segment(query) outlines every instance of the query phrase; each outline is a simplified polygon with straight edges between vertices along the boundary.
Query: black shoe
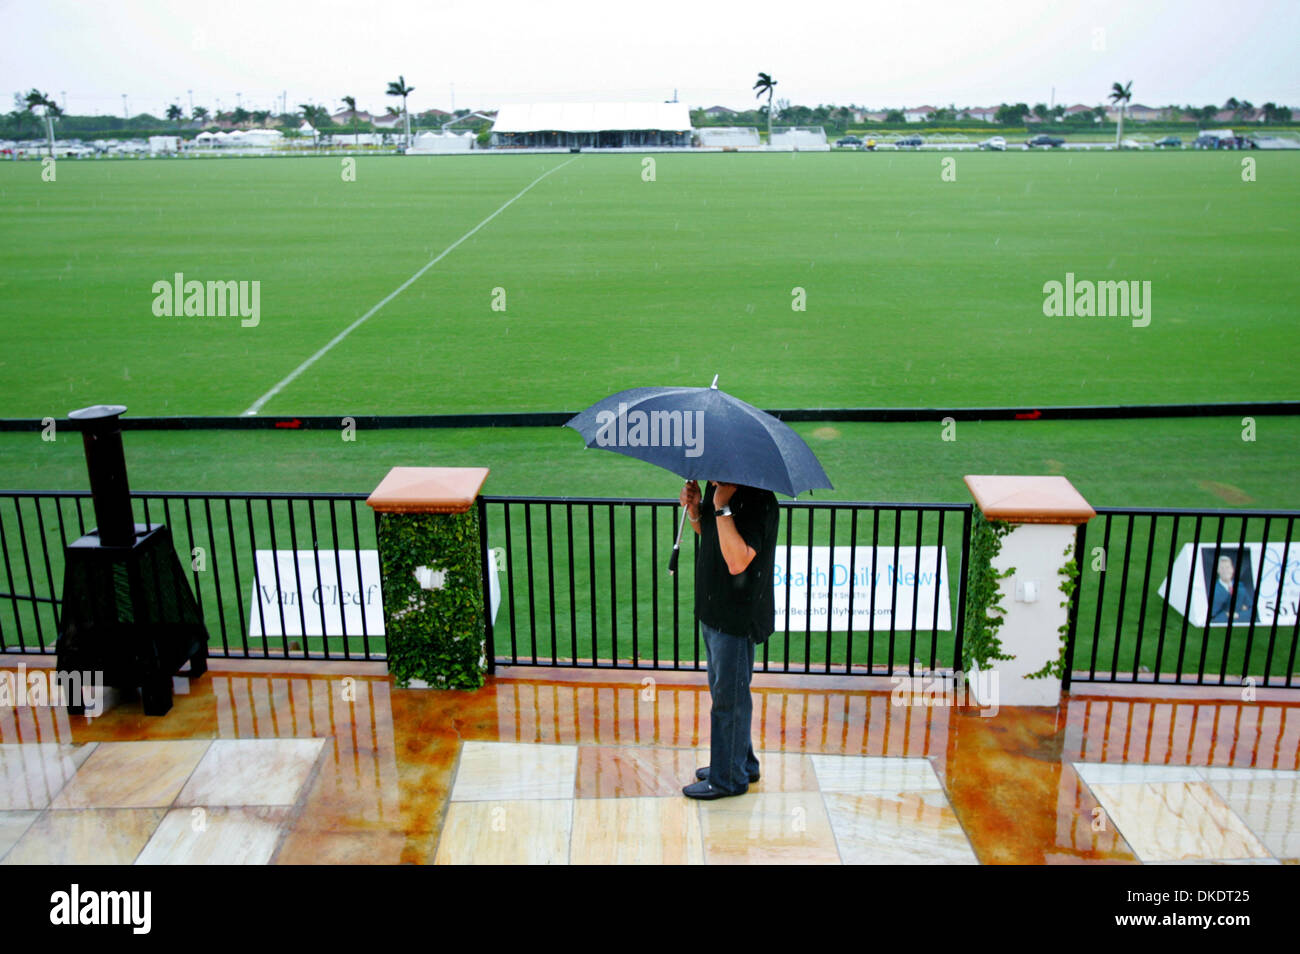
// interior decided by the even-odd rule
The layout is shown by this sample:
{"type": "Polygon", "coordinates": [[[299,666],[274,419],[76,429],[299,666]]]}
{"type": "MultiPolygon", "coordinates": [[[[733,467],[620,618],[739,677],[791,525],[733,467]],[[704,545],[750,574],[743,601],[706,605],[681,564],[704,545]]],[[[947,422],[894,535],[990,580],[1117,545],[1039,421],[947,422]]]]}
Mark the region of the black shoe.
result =
{"type": "Polygon", "coordinates": [[[747,786],[738,792],[731,793],[723,791],[714,787],[705,779],[686,786],[682,790],[683,794],[691,799],[710,800],[742,795],[747,792],[747,786]]]}
{"type": "MultiPolygon", "coordinates": [[[[700,780],[707,780],[709,777],[709,765],[696,770],[696,778],[700,780]]],[[[749,775],[748,779],[749,783],[755,783],[759,781],[760,777],[760,773],[756,772],[749,775]]]]}

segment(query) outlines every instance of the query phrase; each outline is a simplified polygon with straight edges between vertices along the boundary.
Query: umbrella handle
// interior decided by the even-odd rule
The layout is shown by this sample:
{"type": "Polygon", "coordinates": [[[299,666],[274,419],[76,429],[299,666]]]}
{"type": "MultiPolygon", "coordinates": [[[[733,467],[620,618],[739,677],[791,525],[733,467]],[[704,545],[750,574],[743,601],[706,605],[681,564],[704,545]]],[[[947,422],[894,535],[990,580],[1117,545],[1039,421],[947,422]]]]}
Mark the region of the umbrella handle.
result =
{"type": "Polygon", "coordinates": [[[670,558],[668,566],[668,572],[670,576],[675,574],[677,566],[680,547],[680,542],[687,514],[687,510],[684,506],[682,515],[680,520],[676,538],[670,558]]]}

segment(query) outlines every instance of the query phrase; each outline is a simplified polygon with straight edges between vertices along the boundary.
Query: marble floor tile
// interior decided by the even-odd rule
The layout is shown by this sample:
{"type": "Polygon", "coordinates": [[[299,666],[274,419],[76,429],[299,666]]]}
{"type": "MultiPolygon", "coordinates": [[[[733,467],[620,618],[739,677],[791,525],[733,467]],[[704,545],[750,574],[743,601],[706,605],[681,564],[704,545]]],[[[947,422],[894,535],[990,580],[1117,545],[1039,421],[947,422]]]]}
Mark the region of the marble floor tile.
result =
{"type": "Polygon", "coordinates": [[[693,782],[696,769],[707,761],[702,762],[696,750],[641,746],[603,746],[583,745],[578,748],[576,794],[579,799],[654,796],[681,796],[682,787],[693,782]]]}
{"type": "Polygon", "coordinates": [[[153,835],[167,810],[161,808],[106,808],[43,812],[4,859],[5,864],[125,865],[133,863],[153,835]]]}
{"type": "Polygon", "coordinates": [[[80,745],[42,742],[0,744],[0,810],[45,809],[78,769],[94,751],[96,742],[80,745]]]}
{"type": "Polygon", "coordinates": [[[929,760],[925,758],[862,757],[847,756],[810,755],[821,791],[851,793],[941,790],[942,786],[929,760]]]}
{"type": "Polygon", "coordinates": [[[50,807],[55,809],[165,807],[171,804],[211,744],[211,739],[185,740],[110,742],[101,743],[51,803],[50,807]]]}
{"type": "Polygon", "coordinates": [[[1201,768],[1195,766],[1124,763],[1106,763],[1074,762],[1074,769],[1087,784],[1110,784],[1200,782],[1204,781],[1201,768]]]}
{"type": "Polygon", "coordinates": [[[527,798],[514,800],[453,801],[449,806],[435,858],[436,864],[567,864],[575,798],[555,799],[527,798]]]}
{"type": "Polygon", "coordinates": [[[290,805],[295,802],[325,742],[324,738],[288,739],[218,739],[213,741],[176,799],[177,806],[192,805],[290,805]]]}
{"type": "Polygon", "coordinates": [[[401,863],[407,836],[404,832],[388,830],[339,832],[333,831],[295,830],[287,838],[275,858],[275,863],[281,865],[313,864],[318,865],[391,865],[401,863]]]}
{"type": "Polygon", "coordinates": [[[1295,780],[1300,779],[1300,770],[1281,770],[1261,768],[1237,767],[1225,767],[1207,766],[1199,769],[1202,776],[1212,783],[1221,781],[1271,779],[1286,779],[1295,780]]]}
{"type": "Polygon", "coordinates": [[[840,859],[821,795],[815,792],[791,793],[754,793],[699,803],[700,819],[706,862],[710,864],[728,863],[837,864],[840,859]]]}
{"type": "Polygon", "coordinates": [[[1094,784],[1089,786],[1110,818],[1141,861],[1269,857],[1266,848],[1206,782],[1135,783],[1094,784]]]}
{"type": "Polygon", "coordinates": [[[602,798],[578,798],[574,804],[570,862],[574,864],[703,864],[704,860],[698,803],[679,795],[678,797],[602,798]]]}
{"type": "Polygon", "coordinates": [[[468,741],[463,743],[455,782],[451,796],[452,801],[496,801],[520,799],[566,799],[574,797],[578,751],[578,746],[539,744],[468,741]]]}
{"type": "Polygon", "coordinates": [[[760,780],[750,786],[750,792],[811,792],[819,790],[819,782],[812,757],[801,753],[767,752],[756,752],[760,765],[760,780]]]}
{"type": "Polygon", "coordinates": [[[840,854],[846,864],[926,864],[949,865],[978,863],[967,837],[942,791],[917,791],[858,793],[826,792],[824,800],[840,854]]]}
{"type": "Polygon", "coordinates": [[[1289,858],[1300,857],[1300,777],[1286,777],[1289,773],[1283,773],[1283,778],[1271,772],[1260,772],[1261,777],[1248,779],[1237,777],[1211,782],[1211,786],[1262,842],[1275,858],[1289,858]]]}
{"type": "Polygon", "coordinates": [[[21,837],[32,823],[41,813],[36,810],[23,810],[21,811],[0,811],[0,862],[4,859],[7,853],[21,837]]]}
{"type": "Polygon", "coordinates": [[[182,864],[253,865],[270,863],[291,814],[291,808],[278,807],[256,807],[176,808],[168,812],[137,859],[135,864],[182,864]]]}
{"type": "Polygon", "coordinates": [[[1276,858],[1247,858],[1245,859],[1197,859],[1177,861],[1170,861],[1164,860],[1143,862],[1148,865],[1277,865],[1284,863],[1276,858]]]}

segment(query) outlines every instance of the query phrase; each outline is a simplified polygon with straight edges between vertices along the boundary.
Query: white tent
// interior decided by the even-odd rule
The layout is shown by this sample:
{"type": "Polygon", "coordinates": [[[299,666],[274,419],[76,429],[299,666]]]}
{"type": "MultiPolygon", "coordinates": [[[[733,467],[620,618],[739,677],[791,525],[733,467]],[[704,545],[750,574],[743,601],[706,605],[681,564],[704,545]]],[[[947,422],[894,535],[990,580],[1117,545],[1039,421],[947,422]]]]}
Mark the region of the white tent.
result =
{"type": "Polygon", "coordinates": [[[492,130],[498,133],[522,133],[542,131],[561,132],[596,132],[614,130],[652,130],[685,132],[691,129],[688,106],[683,103],[622,103],[548,103],[504,105],[500,109],[492,130]]]}
{"type": "Polygon", "coordinates": [[[317,134],[317,130],[308,122],[304,121],[298,130],[299,135],[315,137],[317,134]]]}
{"type": "Polygon", "coordinates": [[[475,134],[470,131],[459,133],[452,131],[439,132],[425,131],[414,137],[413,144],[406,154],[441,154],[467,152],[474,148],[475,134]]]}
{"type": "Polygon", "coordinates": [[[252,147],[267,148],[277,145],[283,140],[283,135],[279,130],[271,129],[252,129],[232,132],[229,138],[232,145],[248,146],[252,147]]]}
{"type": "Polygon", "coordinates": [[[815,151],[829,151],[829,145],[823,127],[778,127],[773,129],[769,145],[773,147],[789,149],[815,151]]]}
{"type": "Polygon", "coordinates": [[[708,148],[725,148],[756,147],[760,145],[760,137],[757,129],[753,127],[702,127],[695,130],[701,146],[708,148]]]}

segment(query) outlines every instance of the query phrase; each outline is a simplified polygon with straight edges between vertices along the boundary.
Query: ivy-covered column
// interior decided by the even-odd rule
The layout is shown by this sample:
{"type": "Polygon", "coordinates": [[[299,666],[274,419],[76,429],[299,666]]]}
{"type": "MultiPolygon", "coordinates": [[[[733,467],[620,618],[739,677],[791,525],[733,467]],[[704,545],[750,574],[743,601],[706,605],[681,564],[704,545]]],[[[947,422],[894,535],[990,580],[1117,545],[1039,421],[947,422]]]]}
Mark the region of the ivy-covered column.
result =
{"type": "Polygon", "coordinates": [[[968,683],[979,705],[1058,706],[1066,658],[1069,607],[1079,574],[1073,550],[1078,526],[1095,516],[1095,512],[1067,479],[1059,476],[968,476],[964,479],[976,503],[968,565],[966,621],[962,654],[968,683]]]}
{"type": "Polygon", "coordinates": [[[388,667],[398,686],[476,690],[482,686],[487,669],[481,541],[476,499],[489,471],[485,468],[393,467],[366,502],[379,516],[378,539],[388,667]]]}

